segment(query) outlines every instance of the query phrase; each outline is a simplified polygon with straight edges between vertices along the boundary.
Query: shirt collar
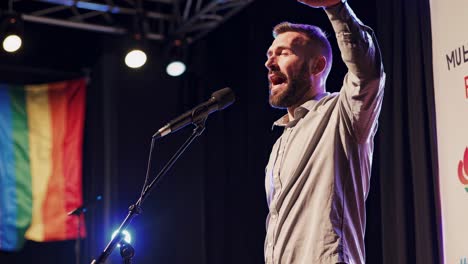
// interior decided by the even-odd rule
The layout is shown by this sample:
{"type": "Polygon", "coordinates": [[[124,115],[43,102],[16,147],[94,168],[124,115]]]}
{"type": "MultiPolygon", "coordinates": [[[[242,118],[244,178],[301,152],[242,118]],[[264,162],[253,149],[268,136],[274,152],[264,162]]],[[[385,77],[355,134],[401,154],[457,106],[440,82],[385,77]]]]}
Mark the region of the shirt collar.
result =
{"type": "Polygon", "coordinates": [[[300,119],[304,117],[317,103],[318,101],[330,93],[326,92],[315,96],[315,97],[308,101],[307,101],[300,106],[295,109],[294,112],[294,117],[296,117],[292,120],[289,120],[289,116],[290,115],[286,114],[279,119],[274,122],[272,126],[272,130],[273,130],[275,126],[288,127],[292,127],[296,125],[300,119]]]}

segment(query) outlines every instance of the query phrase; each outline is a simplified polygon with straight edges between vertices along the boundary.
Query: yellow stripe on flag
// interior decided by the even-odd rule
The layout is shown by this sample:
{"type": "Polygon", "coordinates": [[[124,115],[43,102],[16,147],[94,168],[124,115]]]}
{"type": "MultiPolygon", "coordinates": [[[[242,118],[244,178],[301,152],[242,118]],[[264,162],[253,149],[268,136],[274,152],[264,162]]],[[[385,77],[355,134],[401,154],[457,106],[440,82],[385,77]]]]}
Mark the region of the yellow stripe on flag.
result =
{"type": "Polygon", "coordinates": [[[52,171],[51,157],[52,145],[51,123],[48,90],[48,85],[36,85],[32,86],[26,86],[26,105],[28,116],[29,133],[31,166],[32,186],[33,203],[32,222],[30,227],[26,233],[26,238],[37,241],[41,241],[44,239],[43,206],[47,191],[49,181],[52,171]]]}

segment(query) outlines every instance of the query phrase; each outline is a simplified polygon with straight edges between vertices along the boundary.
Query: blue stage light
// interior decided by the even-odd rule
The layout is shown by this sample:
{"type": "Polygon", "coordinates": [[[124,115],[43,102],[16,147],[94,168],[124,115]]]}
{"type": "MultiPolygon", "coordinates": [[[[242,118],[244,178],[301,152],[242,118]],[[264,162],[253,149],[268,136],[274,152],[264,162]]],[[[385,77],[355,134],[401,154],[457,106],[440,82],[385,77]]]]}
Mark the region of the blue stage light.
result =
{"type": "MultiPolygon", "coordinates": [[[[130,244],[132,240],[132,236],[131,235],[127,230],[123,230],[122,233],[124,236],[123,240],[127,243],[130,244]]],[[[117,235],[119,230],[118,229],[114,231],[112,235],[112,239],[117,235]]],[[[116,246],[119,247],[121,246],[120,243],[116,246]]]]}

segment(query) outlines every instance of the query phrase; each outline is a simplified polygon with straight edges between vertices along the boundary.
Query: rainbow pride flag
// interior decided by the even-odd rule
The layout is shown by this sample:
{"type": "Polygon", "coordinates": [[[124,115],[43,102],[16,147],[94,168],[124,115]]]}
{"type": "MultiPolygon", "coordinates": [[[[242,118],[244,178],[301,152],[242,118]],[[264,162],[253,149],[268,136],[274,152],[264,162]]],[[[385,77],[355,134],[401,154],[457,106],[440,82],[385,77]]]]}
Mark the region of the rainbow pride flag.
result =
{"type": "MultiPolygon", "coordinates": [[[[67,213],[82,204],[82,151],[86,79],[79,79],[41,85],[32,85],[20,86],[0,84],[0,250],[15,251],[21,249],[25,239],[41,242],[74,239],[78,234],[77,228],[78,220],[76,216],[70,217],[67,213]]],[[[83,229],[82,236],[86,235],[83,229]]]]}

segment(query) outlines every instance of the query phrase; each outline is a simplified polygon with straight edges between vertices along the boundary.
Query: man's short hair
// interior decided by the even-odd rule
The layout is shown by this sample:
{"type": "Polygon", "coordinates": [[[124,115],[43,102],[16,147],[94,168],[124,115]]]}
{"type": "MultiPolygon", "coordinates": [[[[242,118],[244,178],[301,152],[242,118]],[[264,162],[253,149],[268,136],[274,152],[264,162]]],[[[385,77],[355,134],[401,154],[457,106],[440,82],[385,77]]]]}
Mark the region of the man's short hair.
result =
{"type": "Polygon", "coordinates": [[[311,45],[319,48],[319,52],[325,57],[327,61],[327,65],[325,71],[325,76],[327,76],[330,71],[332,64],[332,51],[330,43],[325,32],[320,28],[316,26],[305,24],[298,24],[287,22],[283,22],[276,25],[273,29],[273,37],[275,38],[279,35],[286,32],[296,32],[304,34],[311,42],[311,45]]]}

